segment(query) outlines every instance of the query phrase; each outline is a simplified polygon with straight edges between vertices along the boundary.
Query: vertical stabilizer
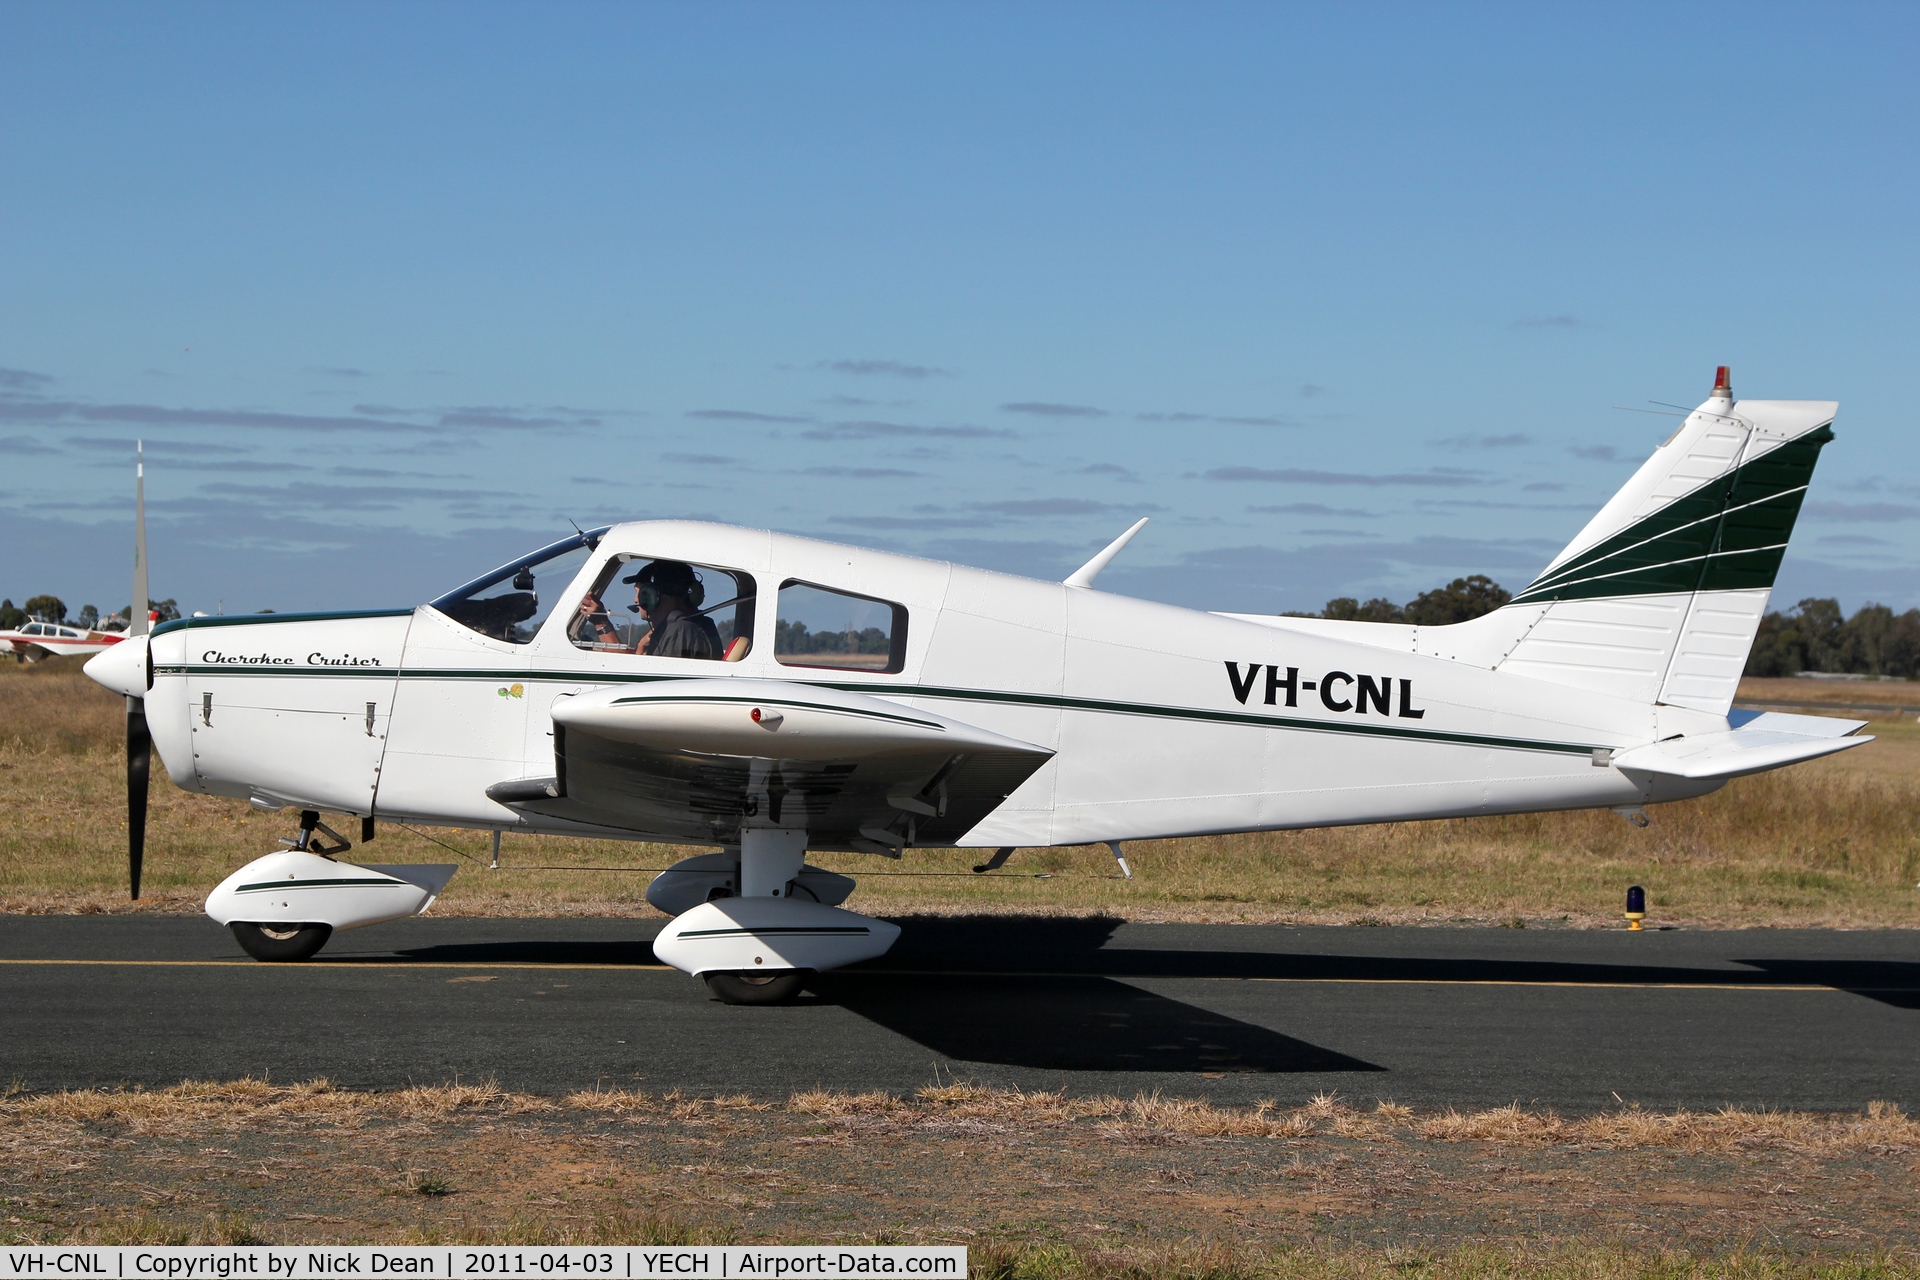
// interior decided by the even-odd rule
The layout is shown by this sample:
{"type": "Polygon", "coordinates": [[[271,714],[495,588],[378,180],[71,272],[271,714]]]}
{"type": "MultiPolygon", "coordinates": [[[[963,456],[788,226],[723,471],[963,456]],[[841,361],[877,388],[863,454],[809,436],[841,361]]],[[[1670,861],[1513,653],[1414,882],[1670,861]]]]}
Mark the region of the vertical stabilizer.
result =
{"type": "Polygon", "coordinates": [[[1727,367],[1720,367],[1713,392],[1538,577],[1504,609],[1536,613],[1495,668],[1644,701],[1670,703],[1723,714],[1729,707],[1821,448],[1831,439],[1835,402],[1734,400],[1727,367]]]}

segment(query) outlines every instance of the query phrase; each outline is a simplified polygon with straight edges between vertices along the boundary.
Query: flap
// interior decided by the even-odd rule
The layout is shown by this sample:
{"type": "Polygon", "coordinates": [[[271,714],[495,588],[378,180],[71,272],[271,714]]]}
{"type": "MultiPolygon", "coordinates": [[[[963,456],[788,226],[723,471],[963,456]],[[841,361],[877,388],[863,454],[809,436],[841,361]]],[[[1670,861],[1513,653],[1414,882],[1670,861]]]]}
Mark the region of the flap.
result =
{"type": "Polygon", "coordinates": [[[697,679],[620,688],[559,700],[554,707],[557,797],[509,800],[512,807],[636,833],[639,837],[734,845],[744,824],[806,829],[809,848],[892,853],[902,846],[955,844],[1053,756],[1051,750],[894,701],[796,682],[745,679],[697,679]]]}

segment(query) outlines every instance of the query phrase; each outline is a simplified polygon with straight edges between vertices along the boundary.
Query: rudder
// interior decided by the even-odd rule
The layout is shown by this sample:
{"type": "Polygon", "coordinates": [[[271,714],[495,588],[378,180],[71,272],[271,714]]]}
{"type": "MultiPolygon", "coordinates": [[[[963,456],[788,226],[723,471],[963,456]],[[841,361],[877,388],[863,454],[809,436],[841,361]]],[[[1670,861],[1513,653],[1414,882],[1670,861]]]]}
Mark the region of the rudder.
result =
{"type": "Polygon", "coordinates": [[[1835,401],[1734,401],[1724,366],[1712,393],[1535,580],[1499,612],[1523,623],[1523,630],[1493,668],[1642,701],[1671,703],[1720,714],[1728,711],[1819,454],[1831,438],[1835,401]]]}

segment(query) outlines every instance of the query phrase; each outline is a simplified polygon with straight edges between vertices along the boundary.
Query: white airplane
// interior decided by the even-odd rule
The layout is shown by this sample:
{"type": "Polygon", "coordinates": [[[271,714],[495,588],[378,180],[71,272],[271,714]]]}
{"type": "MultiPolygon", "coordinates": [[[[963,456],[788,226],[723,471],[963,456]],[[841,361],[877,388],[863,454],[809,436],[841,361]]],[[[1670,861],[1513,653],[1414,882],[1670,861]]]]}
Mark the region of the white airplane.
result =
{"type": "Polygon", "coordinates": [[[35,662],[54,656],[98,654],[125,638],[125,632],[84,628],[61,623],[33,621],[15,629],[0,630],[0,653],[13,653],[18,661],[35,662]]]}
{"type": "MultiPolygon", "coordinates": [[[[751,529],[683,521],[625,523],[563,539],[414,609],[174,619],[89,661],[87,674],[129,698],[130,870],[136,898],[142,858],[148,727],[176,786],[302,812],[298,837],[215,888],[206,910],[260,960],[305,960],[334,932],[425,911],[455,868],[354,865],[322,814],[359,818],[363,843],[379,820],[665,843],[709,849],[654,879],[647,899],[672,916],[654,951],[734,1004],[785,1000],[814,972],[883,954],[899,928],[840,908],[855,881],[805,864],[808,849],[898,857],[925,847],[1017,848],[1131,840],[1607,806],[1644,825],[1644,805],[1705,795],[1732,779],[1860,745],[1862,722],[1729,709],[1820,448],[1832,438],[1833,402],[1734,400],[1724,367],[1712,393],[1528,587],[1502,609],[1459,625],[1428,627],[1195,611],[1100,592],[1091,585],[1140,524],[1059,584],[751,529]]],[[[137,531],[135,602],[145,601],[143,531],[137,531]]]]}

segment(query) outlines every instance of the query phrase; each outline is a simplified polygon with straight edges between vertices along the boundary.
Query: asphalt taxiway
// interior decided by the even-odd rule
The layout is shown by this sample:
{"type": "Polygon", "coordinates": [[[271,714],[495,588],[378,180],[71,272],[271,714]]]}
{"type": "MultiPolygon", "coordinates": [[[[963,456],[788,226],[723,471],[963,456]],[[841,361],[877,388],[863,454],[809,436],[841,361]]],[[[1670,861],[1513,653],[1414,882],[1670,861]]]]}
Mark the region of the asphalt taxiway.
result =
{"type": "Polygon", "coordinates": [[[774,1094],[808,1088],[908,1090],[941,1078],[1082,1092],[1204,1094],[1224,1103],[1273,1098],[1289,1104],[1326,1091],[1363,1105],[1382,1097],[1425,1107],[1524,1104],[1584,1112],[1621,1105],[1857,1109],[1878,1098],[1920,1108],[1920,931],[1598,931],[1141,924],[1072,919],[913,919],[889,957],[818,978],[801,1002],[771,1009],[722,1006],[694,979],[658,966],[648,944],[663,920],[416,919],[343,934],[305,965],[247,961],[224,930],[197,916],[40,917],[0,919],[0,1072],[32,1090],[258,1076],[366,1087],[486,1080],[541,1094],[605,1086],[774,1094]]]}

